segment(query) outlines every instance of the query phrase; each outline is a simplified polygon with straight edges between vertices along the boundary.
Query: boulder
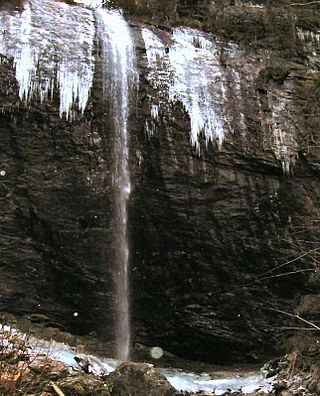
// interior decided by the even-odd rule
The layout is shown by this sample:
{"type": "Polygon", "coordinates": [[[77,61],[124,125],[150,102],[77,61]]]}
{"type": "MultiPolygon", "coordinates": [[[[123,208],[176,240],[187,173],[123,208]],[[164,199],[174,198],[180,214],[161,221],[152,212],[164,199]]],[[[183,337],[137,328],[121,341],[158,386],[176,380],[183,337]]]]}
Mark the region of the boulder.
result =
{"type": "Polygon", "coordinates": [[[124,362],[117,369],[108,376],[108,379],[113,382],[112,393],[113,396],[137,396],[137,390],[139,390],[139,396],[175,396],[175,390],[164,376],[157,370],[146,363],[142,363],[124,362]]]}

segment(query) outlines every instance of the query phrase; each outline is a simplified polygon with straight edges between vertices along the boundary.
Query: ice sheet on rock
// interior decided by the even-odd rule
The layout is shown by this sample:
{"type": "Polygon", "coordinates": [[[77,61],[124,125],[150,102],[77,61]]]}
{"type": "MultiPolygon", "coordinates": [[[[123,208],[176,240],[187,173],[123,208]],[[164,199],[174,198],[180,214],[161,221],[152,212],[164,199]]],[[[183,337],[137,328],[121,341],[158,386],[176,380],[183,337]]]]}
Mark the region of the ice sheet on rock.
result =
{"type": "Polygon", "coordinates": [[[152,86],[160,91],[158,94],[163,94],[166,99],[168,93],[167,90],[171,82],[169,64],[168,50],[159,37],[149,29],[143,28],[141,32],[145,44],[149,70],[148,73],[148,78],[152,86]]]}
{"type": "MultiPolygon", "coordinates": [[[[210,393],[214,390],[216,395],[221,395],[229,389],[233,392],[241,390],[244,393],[252,393],[258,390],[262,392],[271,392],[273,379],[265,379],[258,373],[248,373],[240,376],[235,375],[224,377],[215,378],[207,374],[197,374],[184,372],[176,369],[159,369],[165,376],[174,388],[179,391],[196,392],[201,391],[210,393]]],[[[80,368],[74,359],[76,356],[84,358],[87,357],[98,365],[103,367],[107,374],[112,372],[120,365],[121,361],[113,359],[106,359],[83,353],[79,354],[72,348],[66,344],[53,341],[46,341],[33,338],[32,341],[35,349],[39,351],[49,351],[49,356],[60,361],[73,368],[80,368]]]]}
{"type": "MultiPolygon", "coordinates": [[[[235,373],[226,374],[215,377],[205,373],[201,374],[188,373],[181,370],[167,368],[165,369],[159,369],[177,391],[195,392],[202,391],[206,393],[214,393],[217,395],[221,395],[229,389],[233,392],[241,390],[244,393],[252,393],[258,390],[262,392],[271,392],[273,380],[272,378],[265,379],[257,372],[233,374],[235,373]]],[[[108,358],[100,358],[90,354],[78,353],[77,349],[63,343],[52,340],[48,341],[27,335],[9,326],[0,325],[0,336],[6,331],[22,340],[26,340],[29,346],[28,354],[35,355],[42,353],[46,354],[50,357],[63,363],[73,369],[81,369],[74,358],[76,357],[85,359],[88,358],[92,365],[96,365],[98,374],[101,368],[107,373],[114,371],[122,362],[119,360],[108,358]]],[[[3,337],[2,342],[7,339],[3,337]]]]}
{"type": "MultiPolygon", "coordinates": [[[[221,395],[229,389],[233,392],[241,390],[244,393],[252,393],[258,390],[262,392],[271,392],[273,379],[266,379],[257,373],[251,373],[240,376],[234,375],[222,378],[223,377],[215,378],[207,374],[197,374],[184,372],[176,369],[159,369],[177,391],[196,392],[203,391],[211,394],[214,389],[216,395],[221,395]]],[[[103,367],[106,372],[109,373],[115,370],[120,365],[121,361],[113,359],[107,359],[99,358],[93,355],[83,354],[79,354],[67,345],[63,343],[43,341],[35,339],[36,347],[40,351],[49,350],[52,357],[74,368],[79,368],[74,358],[76,357],[88,357],[94,362],[103,367]]]]}
{"type": "Polygon", "coordinates": [[[236,376],[236,375],[225,378],[214,378],[207,374],[201,374],[199,375],[191,373],[187,373],[172,369],[162,369],[161,372],[163,373],[174,388],[179,391],[192,392],[198,392],[202,391],[208,393],[213,393],[216,395],[221,395],[228,391],[235,392],[240,391],[245,394],[257,391],[266,392],[270,392],[272,388],[272,379],[266,379],[257,373],[253,373],[240,376],[236,376]]]}
{"type": "Polygon", "coordinates": [[[191,123],[191,140],[194,145],[198,147],[200,133],[203,131],[206,141],[213,141],[215,138],[221,145],[224,135],[224,131],[222,119],[219,113],[219,107],[221,87],[224,83],[221,68],[218,63],[214,43],[209,40],[200,32],[193,29],[183,28],[179,28],[173,30],[173,38],[174,42],[169,51],[170,64],[173,70],[174,81],[169,93],[171,101],[180,100],[183,104],[190,117],[191,123]]]}
{"type": "Polygon", "coordinates": [[[35,96],[42,101],[50,97],[53,93],[54,87],[58,88],[60,95],[60,116],[64,115],[68,118],[73,118],[75,114],[74,107],[75,103],[82,113],[86,106],[92,84],[94,68],[93,48],[95,31],[93,15],[92,11],[82,7],[69,5],[65,3],[48,0],[32,0],[24,2],[24,10],[20,14],[17,10],[13,15],[4,11],[0,12],[0,52],[6,56],[13,58],[16,77],[19,88],[19,97],[28,103],[35,96]]]}
{"type": "Polygon", "coordinates": [[[149,70],[148,78],[153,88],[157,90],[159,103],[151,103],[151,114],[154,119],[154,107],[159,105],[157,115],[166,101],[181,102],[190,118],[191,126],[191,140],[193,145],[199,148],[199,138],[202,132],[207,141],[217,139],[220,146],[224,135],[222,117],[219,111],[219,104],[223,90],[223,78],[217,57],[214,43],[201,32],[194,29],[184,28],[178,28],[173,30],[170,47],[166,47],[157,35],[147,28],[143,28],[141,32],[145,44],[149,70]]]}
{"type": "Polygon", "coordinates": [[[268,134],[272,138],[270,143],[275,156],[281,163],[284,174],[289,174],[296,160],[297,156],[296,128],[292,121],[291,115],[293,110],[290,107],[290,101],[288,92],[284,88],[283,90],[278,92],[278,96],[281,98],[276,101],[272,100],[271,95],[269,95],[269,104],[271,109],[268,134]]]}
{"type": "Polygon", "coordinates": [[[157,127],[157,123],[161,109],[165,109],[168,102],[169,93],[169,89],[172,79],[172,74],[170,70],[168,54],[165,46],[158,36],[149,29],[143,28],[141,31],[142,37],[144,41],[146,49],[146,53],[148,64],[148,79],[151,85],[156,92],[150,104],[151,119],[146,119],[145,127],[147,134],[151,137],[155,132],[157,127]]]}
{"type": "Polygon", "coordinates": [[[86,6],[90,8],[96,9],[101,7],[105,4],[109,3],[109,0],[74,0],[75,2],[86,6]]]}
{"type": "Polygon", "coordinates": [[[16,70],[16,77],[19,88],[19,95],[22,99],[24,98],[28,99],[30,87],[30,80],[34,67],[35,60],[30,41],[31,25],[31,9],[29,3],[25,3],[25,7],[20,15],[17,11],[14,15],[10,15],[5,12],[1,12],[0,17],[0,53],[8,57],[12,57],[14,61],[14,65],[16,70]]]}
{"type": "Polygon", "coordinates": [[[309,43],[314,45],[319,48],[320,46],[320,35],[319,33],[315,33],[311,31],[299,29],[297,29],[297,35],[301,42],[307,44],[309,43]]]}
{"type": "Polygon", "coordinates": [[[316,73],[318,72],[319,66],[320,41],[320,32],[316,33],[311,31],[299,29],[297,29],[297,36],[299,40],[303,46],[305,52],[308,58],[308,62],[310,66],[314,68],[316,73]]]}

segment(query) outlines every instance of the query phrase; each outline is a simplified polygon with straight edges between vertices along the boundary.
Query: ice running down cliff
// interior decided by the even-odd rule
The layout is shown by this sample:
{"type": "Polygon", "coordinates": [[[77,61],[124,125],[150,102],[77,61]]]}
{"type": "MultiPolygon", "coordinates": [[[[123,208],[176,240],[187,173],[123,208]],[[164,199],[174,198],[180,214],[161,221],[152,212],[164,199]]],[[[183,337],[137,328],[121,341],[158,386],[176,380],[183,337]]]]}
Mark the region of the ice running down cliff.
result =
{"type": "MultiPolygon", "coordinates": [[[[31,0],[25,2],[23,11],[16,10],[13,14],[0,13],[1,31],[0,52],[13,59],[20,99],[28,104],[32,98],[38,98],[42,101],[52,98],[56,88],[59,92],[60,100],[60,115],[73,120],[78,110],[82,113],[86,107],[92,86],[95,63],[93,52],[96,29],[94,22],[95,12],[101,8],[104,2],[100,0],[76,1],[83,6],[71,6],[62,2],[54,2],[50,0],[31,0]]],[[[151,30],[143,29],[142,33],[146,46],[150,71],[149,76],[155,88],[159,88],[159,95],[165,100],[173,102],[181,101],[190,118],[191,126],[191,140],[193,145],[197,145],[199,134],[203,131],[207,141],[215,139],[221,144],[224,136],[222,121],[216,106],[217,96],[212,94],[221,84],[221,74],[215,60],[213,43],[197,32],[190,29],[174,29],[172,39],[172,45],[168,53],[162,43],[151,30]],[[209,57],[213,62],[210,68],[202,63],[202,59],[209,57]]],[[[152,117],[157,118],[160,104],[154,103],[151,110],[152,117]]],[[[126,41],[126,36],[121,36],[119,40],[126,41]]]]}
{"type": "MultiPolygon", "coordinates": [[[[159,98],[158,103],[153,103],[151,107],[151,117],[157,119],[162,108],[167,103],[180,101],[190,118],[191,128],[191,143],[198,148],[200,133],[204,133],[206,142],[216,140],[221,145],[224,135],[223,120],[217,105],[217,100],[221,99],[220,95],[223,91],[223,79],[217,59],[215,45],[202,33],[193,29],[185,28],[177,28],[173,30],[171,47],[167,48],[157,35],[147,28],[143,28],[141,33],[145,43],[149,69],[149,79],[152,86],[157,90],[159,98]]],[[[154,133],[147,123],[146,127],[149,133],[154,133]]]]}
{"type": "MultiPolygon", "coordinates": [[[[76,0],[79,5],[71,5],[50,0],[29,0],[24,2],[23,10],[17,10],[13,12],[0,11],[0,53],[13,60],[20,99],[28,105],[35,99],[42,101],[51,100],[54,95],[59,95],[59,115],[72,121],[81,115],[87,106],[96,66],[94,51],[95,42],[102,24],[97,23],[103,5],[108,5],[108,1],[98,0],[76,0]]],[[[195,29],[181,27],[173,29],[171,34],[166,33],[167,38],[163,40],[156,29],[141,27],[141,35],[146,48],[147,78],[155,94],[150,100],[150,116],[145,121],[145,129],[148,136],[152,136],[156,133],[160,120],[177,104],[181,104],[190,120],[190,142],[197,151],[201,151],[201,141],[215,143],[220,149],[227,133],[233,133],[232,120],[238,117],[238,125],[244,138],[247,130],[243,108],[246,104],[241,104],[241,80],[234,69],[223,67],[223,55],[220,48],[211,36],[195,29]],[[233,80],[235,85],[232,99],[229,90],[233,80]],[[228,110],[230,100],[233,101],[233,111],[228,110]]],[[[291,165],[295,162],[296,143],[294,127],[286,117],[287,105],[275,104],[271,95],[269,107],[277,123],[271,124],[266,139],[271,146],[275,156],[281,163],[285,173],[289,173],[291,165]]],[[[239,57],[239,52],[232,44],[226,51],[230,59],[239,57]]],[[[126,46],[127,35],[120,35],[116,41],[126,46]]],[[[105,84],[105,91],[113,88],[107,86],[109,79],[105,84]]],[[[112,38],[105,36],[107,41],[112,38]]],[[[126,54],[132,56],[133,52],[126,54]]]]}
{"type": "Polygon", "coordinates": [[[70,119],[74,118],[76,106],[82,113],[86,106],[93,80],[94,66],[93,48],[95,32],[93,12],[83,7],[72,7],[62,2],[55,2],[47,0],[34,0],[25,2],[23,11],[18,10],[11,14],[4,12],[0,14],[1,37],[0,44],[0,52],[13,59],[20,98],[27,103],[35,97],[42,101],[52,98],[55,89],[58,89],[60,97],[60,115],[70,119]]]}

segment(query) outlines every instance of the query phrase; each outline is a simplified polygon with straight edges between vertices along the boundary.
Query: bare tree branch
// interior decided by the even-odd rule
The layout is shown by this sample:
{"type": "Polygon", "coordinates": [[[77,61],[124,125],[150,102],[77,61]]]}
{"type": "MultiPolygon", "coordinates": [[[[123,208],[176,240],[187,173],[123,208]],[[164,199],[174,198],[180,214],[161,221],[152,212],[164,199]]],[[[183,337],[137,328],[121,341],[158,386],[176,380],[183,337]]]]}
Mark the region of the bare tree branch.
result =
{"type": "Polygon", "coordinates": [[[317,270],[313,268],[308,268],[310,269],[305,269],[297,270],[279,274],[273,275],[267,277],[259,278],[257,279],[244,284],[237,285],[237,287],[244,287],[256,284],[256,283],[260,283],[261,281],[270,279],[277,278],[285,276],[292,275],[300,273],[309,272],[314,272],[317,270]]]}
{"type": "Polygon", "coordinates": [[[320,247],[316,247],[318,248],[315,248],[306,252],[305,252],[299,256],[294,258],[294,259],[287,261],[286,262],[275,267],[263,273],[258,275],[259,277],[262,276],[266,275],[273,272],[278,269],[283,267],[284,266],[292,263],[314,252],[318,250],[320,250],[320,247]]]}
{"type": "Polygon", "coordinates": [[[273,8],[276,9],[280,9],[292,7],[299,6],[297,7],[302,6],[306,6],[311,5],[320,4],[320,1],[319,0],[317,1],[313,1],[306,3],[293,3],[286,5],[285,5],[281,7],[273,8]]]}
{"type": "Polygon", "coordinates": [[[315,328],[311,327],[303,327],[295,326],[297,327],[291,326],[282,326],[276,327],[278,326],[274,327],[273,328],[273,329],[278,330],[293,330],[310,331],[319,331],[315,328]]]}
{"type": "Polygon", "coordinates": [[[278,312],[283,314],[297,319],[305,323],[319,331],[320,331],[320,327],[318,326],[314,323],[303,318],[298,314],[293,314],[279,309],[275,309],[271,308],[272,311],[278,312]]]}

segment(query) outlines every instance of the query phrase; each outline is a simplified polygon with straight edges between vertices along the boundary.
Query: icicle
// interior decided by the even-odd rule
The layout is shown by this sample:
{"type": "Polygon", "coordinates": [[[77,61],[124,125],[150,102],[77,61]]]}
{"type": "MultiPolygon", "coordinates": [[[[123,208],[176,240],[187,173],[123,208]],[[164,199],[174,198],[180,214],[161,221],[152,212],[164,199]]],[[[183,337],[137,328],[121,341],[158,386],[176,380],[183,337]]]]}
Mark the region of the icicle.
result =
{"type": "Polygon", "coordinates": [[[207,142],[217,139],[219,145],[223,142],[224,132],[222,118],[218,110],[218,105],[223,89],[223,80],[219,63],[215,55],[215,45],[204,34],[196,30],[183,28],[174,29],[172,37],[172,44],[168,50],[162,42],[151,30],[144,28],[141,33],[145,43],[149,69],[148,78],[153,87],[157,89],[159,97],[159,105],[152,103],[151,108],[151,114],[153,118],[157,118],[163,102],[169,101],[174,102],[180,101],[183,105],[190,118],[191,126],[191,142],[199,150],[199,138],[202,132],[207,142]],[[155,106],[158,106],[155,114],[155,106]]]}
{"type": "Polygon", "coordinates": [[[60,116],[64,115],[68,118],[74,118],[74,109],[75,103],[82,113],[85,109],[92,84],[94,68],[93,45],[95,32],[94,21],[92,11],[83,8],[49,0],[31,0],[26,2],[22,13],[15,12],[12,16],[5,12],[0,13],[1,30],[0,35],[0,51],[8,57],[12,57],[14,61],[16,77],[18,84],[20,98],[28,103],[32,98],[36,97],[43,101],[52,97],[53,89],[56,85],[60,93],[60,116]]]}
{"type": "Polygon", "coordinates": [[[192,144],[199,148],[199,137],[202,131],[207,142],[216,139],[221,143],[224,136],[224,130],[221,116],[219,113],[217,104],[221,90],[220,86],[223,82],[223,78],[221,72],[221,68],[217,61],[214,51],[214,45],[200,32],[190,29],[174,29],[173,34],[174,44],[170,47],[169,54],[170,64],[173,71],[173,83],[169,91],[169,96],[171,101],[180,100],[188,113],[191,121],[191,138],[192,144]]]}

